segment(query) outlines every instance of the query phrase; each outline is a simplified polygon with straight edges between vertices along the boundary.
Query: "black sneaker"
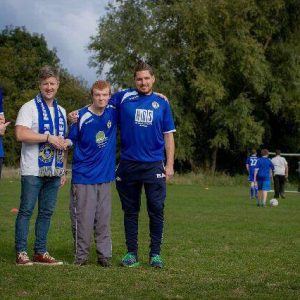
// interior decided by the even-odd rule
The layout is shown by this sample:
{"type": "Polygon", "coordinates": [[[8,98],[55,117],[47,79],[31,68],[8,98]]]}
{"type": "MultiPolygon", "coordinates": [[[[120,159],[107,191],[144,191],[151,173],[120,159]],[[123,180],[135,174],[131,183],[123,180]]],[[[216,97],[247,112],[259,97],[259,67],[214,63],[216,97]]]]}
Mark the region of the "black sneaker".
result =
{"type": "Polygon", "coordinates": [[[109,258],[99,258],[97,261],[97,262],[100,266],[105,267],[107,268],[112,267],[111,259],[109,258]]]}
{"type": "Polygon", "coordinates": [[[74,265],[80,266],[84,266],[87,265],[87,260],[83,260],[85,261],[76,261],[75,260],[74,265]]]}

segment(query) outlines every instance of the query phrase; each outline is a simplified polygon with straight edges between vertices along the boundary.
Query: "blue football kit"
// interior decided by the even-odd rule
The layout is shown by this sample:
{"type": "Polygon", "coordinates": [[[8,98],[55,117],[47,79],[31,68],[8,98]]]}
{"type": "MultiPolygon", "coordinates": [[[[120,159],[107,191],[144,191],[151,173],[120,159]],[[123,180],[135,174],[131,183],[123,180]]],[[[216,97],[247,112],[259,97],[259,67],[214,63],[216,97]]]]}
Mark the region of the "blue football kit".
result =
{"type": "Polygon", "coordinates": [[[252,155],[248,157],[246,161],[246,165],[250,166],[249,167],[249,173],[248,180],[249,182],[253,182],[254,180],[254,174],[258,159],[257,155],[252,155]]]}
{"type": "Polygon", "coordinates": [[[164,134],[175,132],[175,127],[169,103],[159,96],[153,93],[146,95],[140,93],[135,89],[127,89],[114,94],[111,99],[111,103],[118,109],[121,141],[121,159],[116,174],[116,185],[121,201],[124,214],[124,221],[127,250],[137,256],[138,246],[138,216],[140,208],[142,187],[144,186],[147,202],[147,208],[150,221],[150,256],[159,255],[162,238],[164,216],[163,218],[164,203],[166,195],[166,187],[164,165],[165,156],[164,152],[165,148],[164,134]]]}
{"type": "Polygon", "coordinates": [[[270,178],[271,174],[270,175],[271,170],[274,170],[274,168],[273,164],[269,158],[265,157],[261,157],[258,161],[256,167],[257,171],[258,170],[256,178],[257,180],[258,186],[258,190],[262,190],[269,191],[271,188],[271,182],[270,178]]]}
{"type": "Polygon", "coordinates": [[[74,148],[72,167],[72,184],[96,184],[110,182],[115,179],[115,164],[116,142],[117,118],[117,109],[111,105],[107,105],[102,115],[98,116],[89,110],[87,106],[79,111],[79,117],[78,122],[72,125],[69,132],[68,138],[72,141],[74,148]]]}

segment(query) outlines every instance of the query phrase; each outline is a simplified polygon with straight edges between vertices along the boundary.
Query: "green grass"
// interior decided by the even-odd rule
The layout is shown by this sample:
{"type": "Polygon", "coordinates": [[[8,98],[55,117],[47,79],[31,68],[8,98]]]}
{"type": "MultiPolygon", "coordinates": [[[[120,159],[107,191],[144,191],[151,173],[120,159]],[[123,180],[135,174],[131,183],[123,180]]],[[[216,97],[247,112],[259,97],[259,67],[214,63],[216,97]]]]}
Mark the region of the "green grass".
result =
{"type": "MultiPolygon", "coordinates": [[[[18,267],[14,265],[14,229],[15,215],[10,212],[11,208],[18,207],[20,185],[17,179],[5,179],[0,182],[0,299],[31,298],[58,298],[63,299],[76,298],[134,299],[300,299],[300,194],[288,194],[286,200],[281,200],[277,208],[258,208],[248,198],[248,189],[244,186],[212,187],[205,188],[195,184],[183,185],[169,185],[166,203],[164,241],[162,255],[167,266],[162,270],[152,269],[148,266],[148,219],[146,215],[144,200],[140,220],[139,243],[139,257],[142,265],[135,269],[127,269],[119,266],[119,261],[125,252],[122,213],[116,192],[114,191],[112,226],[113,244],[113,268],[104,269],[96,265],[95,246],[91,247],[90,264],[84,267],[73,266],[72,243],[68,206],[69,184],[60,191],[59,198],[49,235],[48,247],[51,254],[65,262],[65,266],[49,267],[42,266],[18,267]]],[[[29,245],[31,250],[33,244],[34,218],[32,218],[29,245]]]]}

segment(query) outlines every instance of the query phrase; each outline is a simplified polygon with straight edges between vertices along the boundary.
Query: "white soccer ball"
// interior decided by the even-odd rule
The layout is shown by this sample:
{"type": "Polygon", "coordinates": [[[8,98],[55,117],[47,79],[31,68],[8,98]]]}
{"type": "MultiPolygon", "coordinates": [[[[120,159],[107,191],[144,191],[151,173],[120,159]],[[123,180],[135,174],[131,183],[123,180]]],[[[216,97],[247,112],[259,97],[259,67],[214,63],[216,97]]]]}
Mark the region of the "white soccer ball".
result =
{"type": "Polygon", "coordinates": [[[279,203],[277,199],[274,198],[270,200],[270,205],[271,207],[275,207],[278,206],[279,203]]]}

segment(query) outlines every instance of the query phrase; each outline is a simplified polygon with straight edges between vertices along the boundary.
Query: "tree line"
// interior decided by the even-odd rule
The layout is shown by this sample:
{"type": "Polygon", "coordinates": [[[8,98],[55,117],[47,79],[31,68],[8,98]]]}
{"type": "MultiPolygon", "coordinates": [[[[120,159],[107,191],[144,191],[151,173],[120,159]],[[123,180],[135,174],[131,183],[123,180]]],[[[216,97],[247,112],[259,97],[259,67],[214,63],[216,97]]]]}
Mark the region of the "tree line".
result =
{"type": "MultiPolygon", "coordinates": [[[[300,1],[294,0],[156,0],[120,0],[108,5],[106,15],[99,19],[97,33],[90,38],[89,49],[91,51],[90,66],[96,68],[99,75],[104,75],[117,88],[133,86],[132,70],[137,60],[142,59],[149,63],[154,69],[156,78],[155,90],[163,93],[169,97],[173,109],[177,130],[176,137],[176,158],[177,170],[188,170],[199,171],[200,169],[227,170],[232,173],[240,171],[248,149],[253,147],[274,149],[278,148],[286,152],[300,152],[300,1]]],[[[14,120],[20,106],[34,96],[37,89],[36,77],[39,67],[45,63],[61,66],[55,50],[49,50],[43,35],[30,34],[23,28],[7,28],[0,33],[0,83],[5,87],[5,106],[7,118],[14,120]]],[[[69,111],[85,104],[88,100],[87,83],[75,78],[62,68],[62,77],[59,95],[60,103],[69,111]]],[[[6,163],[15,165],[18,158],[19,145],[15,142],[12,130],[8,130],[5,140],[5,147],[7,155],[6,163]]]]}
{"type": "Polygon", "coordinates": [[[107,65],[111,66],[106,77],[120,88],[132,85],[132,67],[138,59],[144,59],[154,67],[157,80],[156,89],[170,97],[177,127],[176,140],[176,156],[178,166],[196,171],[201,168],[234,170],[241,167],[248,149],[252,147],[280,148],[284,151],[300,152],[300,118],[300,80],[300,51],[300,0],[175,0],[160,0],[156,1],[138,0],[121,0],[109,5],[106,15],[99,21],[97,34],[91,38],[89,49],[94,52],[89,63],[101,74],[107,65]]]}

